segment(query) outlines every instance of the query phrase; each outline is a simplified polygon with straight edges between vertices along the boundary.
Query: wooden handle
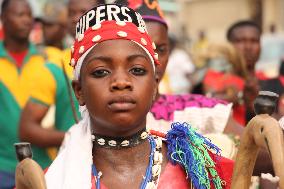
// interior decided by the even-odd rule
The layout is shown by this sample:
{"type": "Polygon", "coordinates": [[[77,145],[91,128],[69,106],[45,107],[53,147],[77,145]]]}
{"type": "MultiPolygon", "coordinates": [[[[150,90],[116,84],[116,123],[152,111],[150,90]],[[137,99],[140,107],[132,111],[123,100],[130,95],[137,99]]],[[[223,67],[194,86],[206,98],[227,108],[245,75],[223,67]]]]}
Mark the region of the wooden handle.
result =
{"type": "Polygon", "coordinates": [[[231,188],[236,189],[242,188],[243,189],[248,189],[250,185],[251,178],[256,159],[260,148],[264,148],[268,150],[271,156],[274,169],[276,176],[280,177],[279,185],[280,189],[284,189],[284,147],[283,132],[278,123],[275,119],[270,116],[274,111],[276,106],[276,102],[278,97],[275,93],[267,92],[262,92],[261,91],[254,104],[257,115],[250,121],[245,129],[241,139],[241,142],[237,156],[234,168],[232,183],[231,188]]]}
{"type": "Polygon", "coordinates": [[[31,159],[32,157],[32,152],[31,148],[30,143],[26,143],[24,142],[22,143],[18,143],[14,144],[16,151],[17,157],[19,161],[19,163],[16,168],[15,176],[16,182],[16,188],[19,189],[47,189],[43,171],[39,165],[33,160],[31,159]]]}

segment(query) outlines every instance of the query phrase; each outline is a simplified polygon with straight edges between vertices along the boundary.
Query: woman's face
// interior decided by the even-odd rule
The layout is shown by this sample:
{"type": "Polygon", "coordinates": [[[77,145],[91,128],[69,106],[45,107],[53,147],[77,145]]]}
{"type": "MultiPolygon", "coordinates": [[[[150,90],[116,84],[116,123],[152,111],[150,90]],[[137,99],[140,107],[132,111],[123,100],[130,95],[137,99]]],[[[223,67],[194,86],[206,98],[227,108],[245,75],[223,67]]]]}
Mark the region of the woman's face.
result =
{"type": "Polygon", "coordinates": [[[146,116],[152,104],[153,99],[155,95],[157,84],[155,80],[154,69],[149,57],[143,49],[133,42],[126,40],[110,40],[97,44],[85,58],[81,71],[80,81],[73,81],[73,87],[80,105],[86,105],[89,112],[94,131],[97,133],[109,136],[125,136],[133,134],[142,129],[146,126],[146,116]]]}
{"type": "Polygon", "coordinates": [[[152,40],[156,45],[156,51],[154,52],[158,53],[159,57],[160,64],[161,65],[157,66],[157,73],[160,81],[163,76],[167,66],[169,55],[169,44],[167,28],[162,24],[157,22],[146,22],[146,26],[149,34],[152,40]]]}

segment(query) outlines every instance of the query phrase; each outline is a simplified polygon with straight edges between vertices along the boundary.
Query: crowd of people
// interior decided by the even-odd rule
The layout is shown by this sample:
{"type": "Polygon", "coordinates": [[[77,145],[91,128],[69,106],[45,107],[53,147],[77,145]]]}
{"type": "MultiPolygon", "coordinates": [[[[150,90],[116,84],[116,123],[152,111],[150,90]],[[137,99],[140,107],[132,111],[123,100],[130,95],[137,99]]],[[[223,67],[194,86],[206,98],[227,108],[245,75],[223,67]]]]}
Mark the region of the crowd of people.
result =
{"type": "MultiPolygon", "coordinates": [[[[199,189],[204,188],[229,189],[232,176],[234,155],[220,158],[220,149],[203,135],[220,133],[224,137],[230,136],[237,145],[246,124],[255,116],[253,103],[260,90],[268,90],[277,93],[280,97],[277,109],[273,116],[278,119],[284,115],[284,63],[281,65],[278,78],[268,78],[263,72],[255,71],[256,64],[260,57],[262,28],[250,20],[242,20],[232,24],[227,31],[227,43],[210,45],[203,32],[200,33],[200,41],[194,45],[192,53],[202,50],[198,58],[179,47],[177,36],[169,34],[169,26],[157,1],[146,1],[118,0],[111,4],[107,4],[101,0],[70,0],[65,4],[58,2],[48,2],[43,9],[43,16],[39,18],[33,17],[31,8],[27,0],[3,0],[1,7],[1,17],[3,36],[0,45],[0,189],[10,189],[15,187],[15,170],[17,161],[13,144],[23,141],[31,143],[34,159],[44,170],[48,169],[46,176],[47,187],[52,189],[93,188],[194,188],[199,189]]],[[[261,151],[255,165],[254,175],[259,175],[263,172],[273,173],[272,166],[267,151],[261,151]]]]}

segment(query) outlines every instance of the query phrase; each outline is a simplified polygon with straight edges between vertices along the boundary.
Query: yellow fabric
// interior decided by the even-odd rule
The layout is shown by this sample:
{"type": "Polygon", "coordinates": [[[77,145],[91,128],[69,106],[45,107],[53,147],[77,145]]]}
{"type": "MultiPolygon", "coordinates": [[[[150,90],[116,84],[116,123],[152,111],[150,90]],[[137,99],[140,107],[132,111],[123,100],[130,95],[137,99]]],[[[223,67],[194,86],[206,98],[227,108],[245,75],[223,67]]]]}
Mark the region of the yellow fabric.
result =
{"type": "Polygon", "coordinates": [[[30,92],[33,87],[34,78],[33,74],[38,73],[40,67],[45,63],[45,61],[43,57],[38,55],[32,55],[29,60],[29,61],[25,63],[21,69],[22,70],[18,70],[18,69],[14,63],[9,61],[7,58],[0,58],[0,80],[9,90],[21,108],[23,108],[27,101],[30,95],[30,92]]]}
{"type": "Polygon", "coordinates": [[[207,49],[209,45],[209,41],[206,39],[202,39],[204,40],[200,40],[195,43],[193,47],[195,50],[196,51],[203,51],[207,49]]]}
{"type": "MultiPolygon", "coordinates": [[[[55,104],[56,98],[56,93],[57,89],[56,82],[54,77],[50,71],[46,66],[42,66],[41,69],[40,74],[37,75],[36,78],[34,85],[35,86],[32,91],[31,97],[49,106],[53,104],[55,104]]],[[[45,47],[45,52],[47,61],[56,65],[61,68],[62,68],[62,63],[63,63],[67,74],[69,78],[74,78],[72,77],[73,73],[73,68],[69,65],[71,57],[71,50],[69,49],[63,50],[63,51],[55,47],[52,47],[48,46],[50,47],[45,47]]],[[[49,157],[53,160],[54,160],[56,156],[58,151],[57,148],[47,148],[47,153],[49,157]]]]}
{"type": "Polygon", "coordinates": [[[47,153],[50,159],[53,160],[55,159],[58,153],[58,149],[54,147],[51,147],[47,149],[47,153]]]}
{"type": "MultiPolygon", "coordinates": [[[[40,71],[38,75],[37,75],[34,83],[34,87],[32,92],[31,97],[47,105],[51,105],[55,103],[56,93],[56,82],[53,75],[52,74],[45,66],[43,66],[40,71]]],[[[62,63],[64,63],[64,66],[67,74],[69,78],[73,78],[73,69],[69,64],[71,56],[71,50],[69,49],[63,50],[63,51],[55,47],[46,47],[45,50],[47,61],[58,66],[58,67],[62,68],[62,63]]]]}
{"type": "Polygon", "coordinates": [[[56,82],[52,74],[48,69],[48,68],[43,65],[39,68],[39,72],[38,73],[35,77],[34,84],[31,93],[31,97],[49,106],[55,103],[56,89],[56,82]]]}
{"type": "Polygon", "coordinates": [[[167,73],[166,71],[162,79],[159,84],[159,92],[162,94],[172,94],[172,90],[171,90],[169,78],[167,73]]]}
{"type": "Polygon", "coordinates": [[[46,57],[48,62],[54,63],[61,67],[62,61],[61,63],[62,59],[62,50],[59,49],[55,47],[54,47],[49,46],[45,47],[45,53],[47,57],[46,57]]]}
{"type": "Polygon", "coordinates": [[[61,50],[55,47],[46,47],[45,50],[47,57],[48,62],[54,63],[55,64],[60,67],[62,67],[62,63],[63,63],[67,74],[69,78],[73,79],[73,68],[74,67],[70,66],[71,53],[71,49],[70,48],[64,49],[66,50],[61,50]]]}
{"type": "Polygon", "coordinates": [[[63,57],[62,57],[63,59],[66,71],[69,77],[69,78],[73,79],[73,68],[74,67],[70,66],[71,54],[71,50],[72,49],[68,48],[64,50],[63,53],[63,57]]]}

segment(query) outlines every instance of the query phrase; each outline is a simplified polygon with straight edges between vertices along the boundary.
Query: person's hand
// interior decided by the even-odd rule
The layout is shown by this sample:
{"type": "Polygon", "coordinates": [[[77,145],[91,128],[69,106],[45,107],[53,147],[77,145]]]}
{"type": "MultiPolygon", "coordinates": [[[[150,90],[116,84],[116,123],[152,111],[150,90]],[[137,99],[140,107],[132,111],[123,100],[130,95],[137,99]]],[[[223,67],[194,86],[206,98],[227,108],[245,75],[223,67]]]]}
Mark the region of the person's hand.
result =
{"type": "Polygon", "coordinates": [[[260,180],[260,189],[278,189],[279,178],[277,177],[273,177],[272,175],[268,174],[262,174],[260,180]],[[262,176],[265,175],[267,176],[262,176]]]}
{"type": "Polygon", "coordinates": [[[246,80],[244,89],[243,94],[244,103],[247,109],[251,111],[253,111],[253,103],[258,94],[258,93],[260,89],[258,81],[256,77],[251,77],[250,79],[246,80]]]}

